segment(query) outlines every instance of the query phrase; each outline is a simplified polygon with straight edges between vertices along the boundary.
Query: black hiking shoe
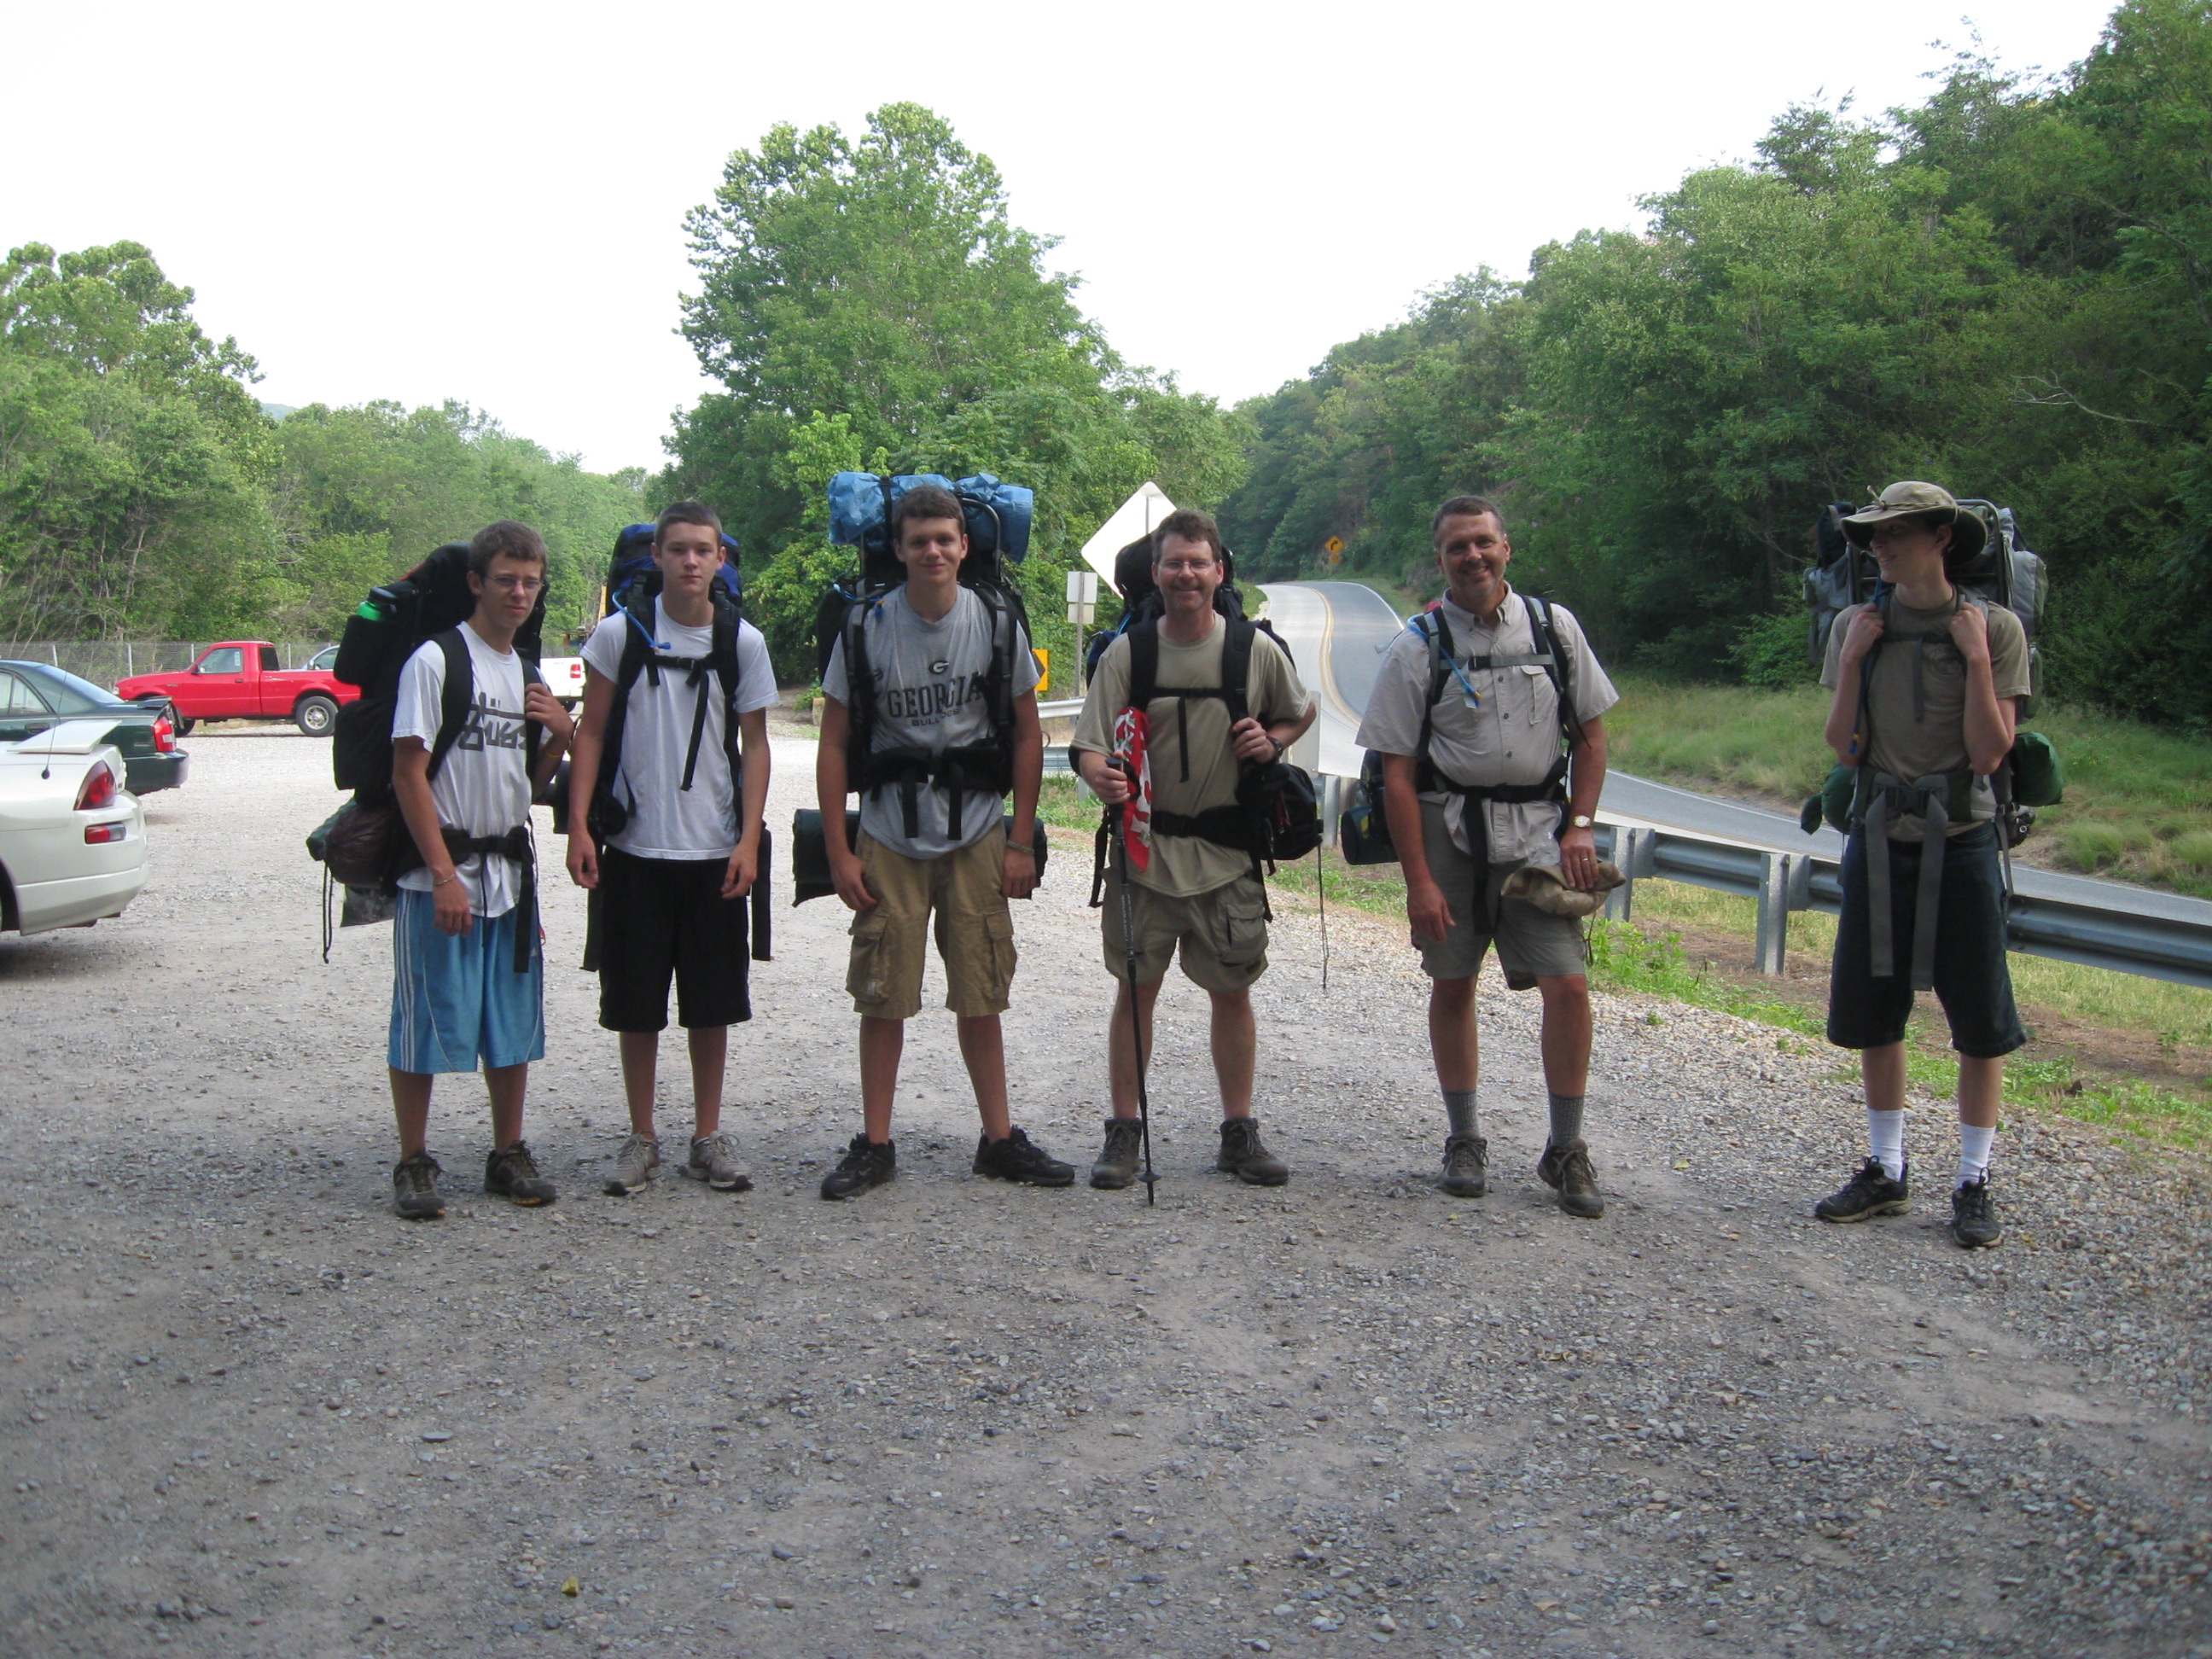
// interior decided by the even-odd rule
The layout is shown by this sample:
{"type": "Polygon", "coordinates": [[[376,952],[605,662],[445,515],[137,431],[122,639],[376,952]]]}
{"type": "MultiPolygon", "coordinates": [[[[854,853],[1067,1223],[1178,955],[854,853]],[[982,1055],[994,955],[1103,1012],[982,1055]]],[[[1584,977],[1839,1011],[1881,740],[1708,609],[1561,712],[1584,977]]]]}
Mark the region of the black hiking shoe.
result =
{"type": "Polygon", "coordinates": [[[1226,1118],[1221,1125],[1221,1144],[1216,1167],[1219,1171],[1232,1174],[1249,1185],[1279,1186],[1286,1183],[1290,1172],[1288,1167],[1268,1152],[1262,1142],[1255,1117],[1226,1118]]]}
{"type": "Polygon", "coordinates": [[[971,1168],[976,1174],[1018,1183],[1055,1188],[1073,1185],[1075,1172],[1073,1165],[1052,1158],[1044,1150],[1031,1143],[1020,1127],[1015,1125],[1003,1139],[993,1141],[981,1135],[971,1168]]]}
{"type": "Polygon", "coordinates": [[[1953,1215],[1950,1230],[1961,1248],[1970,1249],[1994,1247],[2002,1240],[2002,1231],[1994,1200],[1990,1194],[1986,1174],[1979,1181],[1957,1185],[1952,1196],[1953,1215]]]}
{"type": "Polygon", "coordinates": [[[393,1167],[392,1178],[394,1210],[402,1218],[418,1219],[437,1218],[445,1213],[446,1201],[437,1182],[442,1168],[426,1151],[405,1158],[393,1167]]]}
{"type": "Polygon", "coordinates": [[[526,1142],[520,1140],[503,1151],[495,1151],[488,1156],[483,1182],[485,1193],[505,1198],[519,1206],[533,1206],[554,1200],[557,1197],[554,1182],[541,1174],[526,1142]]]}
{"type": "Polygon", "coordinates": [[[1578,1136],[1562,1146],[1547,1145],[1536,1168],[1540,1178],[1559,1193],[1559,1206],[1565,1213],[1582,1218],[1595,1218],[1604,1215],[1604,1201],[1596,1185],[1586,1142],[1578,1136]]]}
{"type": "Polygon", "coordinates": [[[891,1141],[878,1144],[870,1142],[865,1133],[854,1137],[836,1168],[823,1177],[819,1190],[824,1200],[842,1200],[888,1182],[896,1176],[896,1143],[891,1141]]]}
{"type": "Polygon", "coordinates": [[[1126,1188],[1137,1178],[1139,1164],[1142,1133],[1139,1120],[1114,1118],[1106,1121],[1104,1145],[1090,1172],[1089,1184],[1098,1190],[1119,1190],[1126,1188]]]}
{"type": "Polygon", "coordinates": [[[1909,1206],[1909,1164],[1901,1165],[1899,1178],[1890,1178],[1878,1159],[1869,1157],[1850,1181],[1836,1193],[1816,1203],[1814,1212],[1818,1219],[1838,1223],[1856,1223],[1874,1217],[1905,1212],[1909,1206]]]}
{"type": "Polygon", "coordinates": [[[1448,1139],[1444,1147],[1441,1189],[1448,1194],[1466,1198],[1480,1197],[1486,1189],[1486,1140],[1477,1135],[1454,1135],[1448,1139]]]}

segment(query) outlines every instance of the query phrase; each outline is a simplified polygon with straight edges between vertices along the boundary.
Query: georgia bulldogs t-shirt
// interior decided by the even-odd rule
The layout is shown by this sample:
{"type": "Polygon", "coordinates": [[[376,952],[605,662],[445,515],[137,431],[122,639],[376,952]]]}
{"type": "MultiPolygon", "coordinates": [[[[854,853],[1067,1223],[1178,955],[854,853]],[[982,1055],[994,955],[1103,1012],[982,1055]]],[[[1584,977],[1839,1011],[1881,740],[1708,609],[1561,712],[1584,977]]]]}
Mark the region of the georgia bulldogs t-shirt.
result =
{"type": "MultiPolygon", "coordinates": [[[[530,821],[530,789],[526,756],[525,676],[519,655],[495,651],[465,622],[459,629],[471,658],[474,689],[467,720],[430,785],[440,822],[474,837],[499,835],[530,821]]],[[[400,677],[393,727],[394,740],[414,736],[428,748],[434,744],[441,722],[445,673],[445,653],[434,639],[411,655],[400,677]]],[[[474,914],[489,918],[502,915],[519,901],[520,870],[506,858],[479,855],[458,866],[474,914]]],[[[434,878],[426,866],[399,878],[399,886],[419,892],[432,890],[434,878]]]]}
{"type": "MultiPolygon", "coordinates": [[[[963,586],[946,616],[932,623],[915,614],[901,586],[878,603],[866,618],[866,652],[877,696],[872,749],[912,747],[933,751],[988,742],[992,726],[983,687],[993,660],[990,613],[977,594],[963,586]]],[[[876,841],[909,858],[935,858],[980,841],[1000,828],[1002,807],[972,793],[963,797],[961,833],[957,842],[949,832],[949,790],[935,786],[918,790],[918,836],[905,836],[902,788],[896,784],[871,793],[862,799],[860,828],[876,841]]],[[[1012,691],[1016,698],[1035,690],[1041,674],[1017,622],[1012,691]]],[[[841,636],[823,676],[823,691],[849,707],[852,702],[841,636]]]]}

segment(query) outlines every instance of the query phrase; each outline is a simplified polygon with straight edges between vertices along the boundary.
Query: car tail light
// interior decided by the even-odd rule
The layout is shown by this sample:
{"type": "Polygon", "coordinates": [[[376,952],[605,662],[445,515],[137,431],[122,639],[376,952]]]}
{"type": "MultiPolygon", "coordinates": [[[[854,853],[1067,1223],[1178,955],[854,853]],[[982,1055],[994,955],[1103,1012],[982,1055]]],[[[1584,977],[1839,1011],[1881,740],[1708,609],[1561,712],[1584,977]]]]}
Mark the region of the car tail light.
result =
{"type": "Polygon", "coordinates": [[[167,714],[156,717],[152,728],[155,750],[161,753],[173,752],[175,748],[174,729],[167,714]]]}
{"type": "Polygon", "coordinates": [[[117,781],[112,769],[102,763],[88,774],[76,801],[76,811],[101,810],[114,805],[118,793],[117,781]]]}
{"type": "Polygon", "coordinates": [[[117,821],[103,823],[88,825],[84,831],[84,842],[89,845],[99,845],[122,842],[128,839],[128,821],[117,821]]]}

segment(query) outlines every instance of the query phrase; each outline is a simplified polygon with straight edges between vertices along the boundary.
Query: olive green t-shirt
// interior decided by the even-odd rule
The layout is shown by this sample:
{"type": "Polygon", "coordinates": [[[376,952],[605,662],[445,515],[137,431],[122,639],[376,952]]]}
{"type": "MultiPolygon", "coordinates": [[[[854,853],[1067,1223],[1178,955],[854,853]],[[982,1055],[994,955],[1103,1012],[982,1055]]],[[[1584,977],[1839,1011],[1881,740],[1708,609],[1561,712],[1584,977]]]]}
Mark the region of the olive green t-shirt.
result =
{"type": "MultiPolygon", "coordinates": [[[[1903,781],[1968,769],[1970,763],[1963,727],[1967,683],[1966,661],[1948,637],[1953,607],[1918,611],[1891,599],[1884,643],[1872,652],[1868,693],[1872,730],[1868,763],[1903,781]],[[1898,636],[1920,634],[1942,636],[1917,642],[1898,636]]],[[[1999,699],[2024,697],[2031,691],[2028,653],[2024,631],[2016,614],[2001,605],[1985,609],[1994,689],[1999,699]]],[[[1950,834],[1962,834],[1995,815],[1995,798],[1987,777],[1977,777],[1968,811],[1962,820],[1953,803],[1950,834]]],[[[1857,605],[1838,614],[1830,631],[1820,683],[1832,690],[1838,679],[1841,646],[1857,612],[1869,607],[1857,605]]],[[[1893,819],[1888,833],[1895,839],[1916,842],[1924,836],[1920,819],[1893,819]]]]}
{"type": "MultiPolygon", "coordinates": [[[[1147,746],[1154,809],[1188,816],[1235,802],[1242,765],[1231,746],[1228,707],[1220,698],[1176,699],[1174,689],[1219,687],[1226,627],[1218,616],[1206,640],[1183,646],[1162,635],[1147,746]]],[[[1195,837],[1155,836],[1149,868],[1132,873],[1136,884],[1176,897],[1191,897],[1224,885],[1251,870],[1250,854],[1195,837]]],[[[1303,714],[1310,700],[1286,653],[1263,631],[1254,638],[1246,692],[1249,708],[1264,726],[1303,714]]],[[[1109,645],[1091,678],[1071,747],[1111,755],[1114,721],[1127,701],[1130,653],[1127,635],[1109,645]]]]}

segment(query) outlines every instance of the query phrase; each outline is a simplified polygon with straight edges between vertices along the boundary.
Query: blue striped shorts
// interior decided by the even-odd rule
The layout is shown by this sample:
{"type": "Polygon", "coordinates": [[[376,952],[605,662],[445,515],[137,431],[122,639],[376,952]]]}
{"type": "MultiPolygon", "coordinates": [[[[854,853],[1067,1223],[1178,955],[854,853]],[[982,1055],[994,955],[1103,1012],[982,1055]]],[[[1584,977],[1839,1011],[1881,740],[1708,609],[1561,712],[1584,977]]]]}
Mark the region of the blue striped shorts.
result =
{"type": "Polygon", "coordinates": [[[528,971],[518,974],[512,966],[516,928],[526,921],[520,905],[496,917],[473,916],[469,932],[456,938],[436,927],[432,894],[402,888],[398,894],[394,919],[395,975],[388,1048],[388,1064],[396,1070],[418,1073],[453,1073],[497,1068],[544,1058],[543,951],[533,951],[528,971]]]}

